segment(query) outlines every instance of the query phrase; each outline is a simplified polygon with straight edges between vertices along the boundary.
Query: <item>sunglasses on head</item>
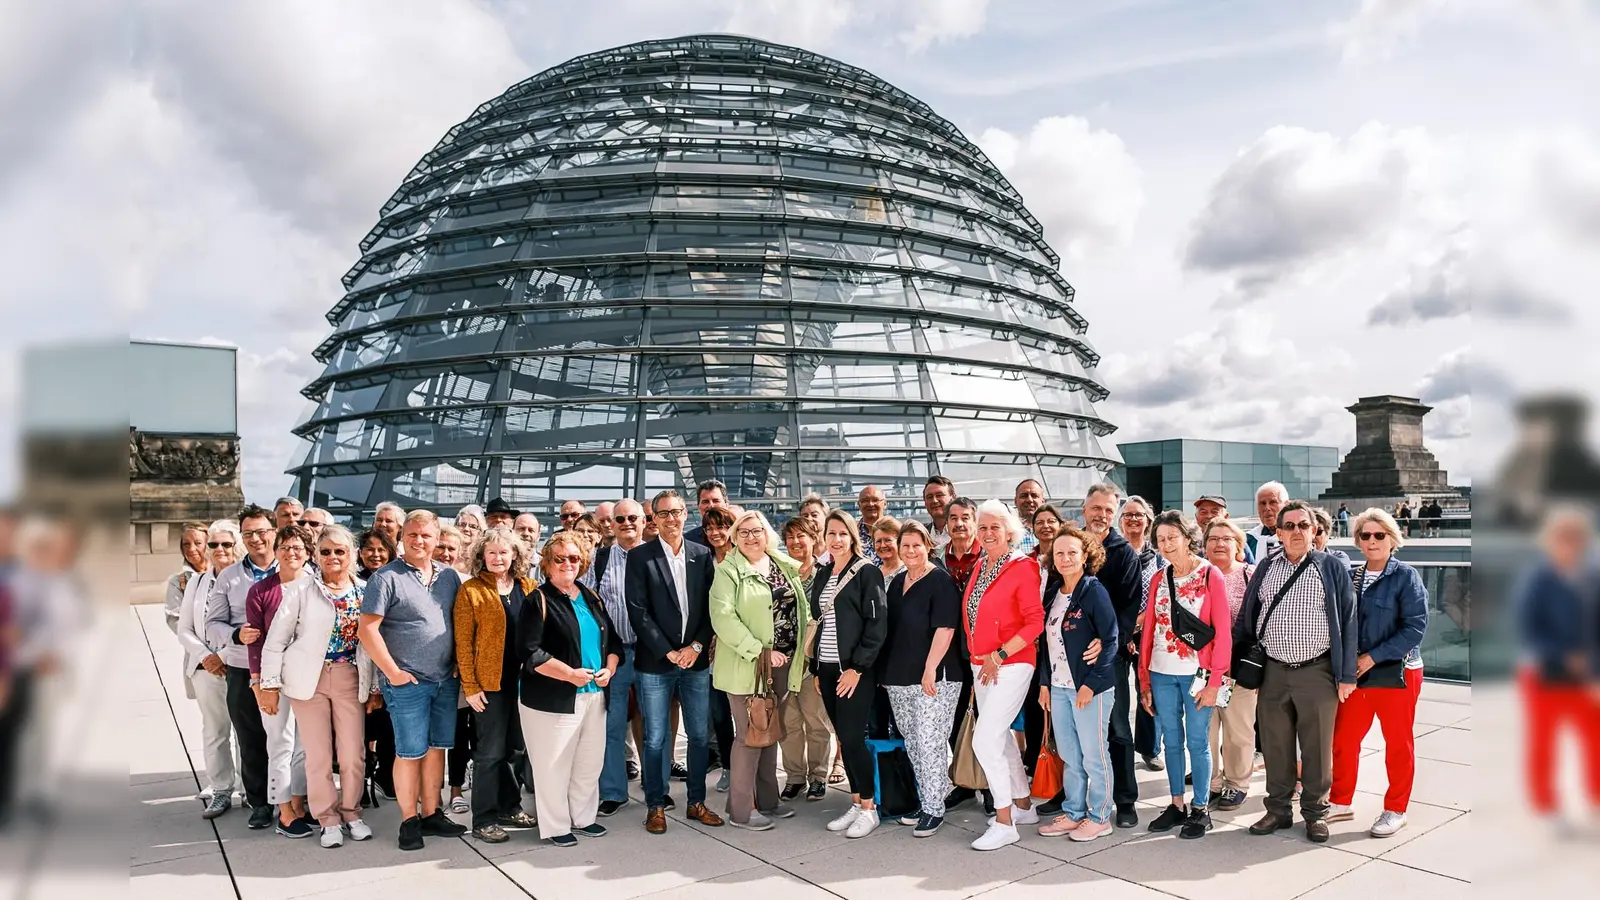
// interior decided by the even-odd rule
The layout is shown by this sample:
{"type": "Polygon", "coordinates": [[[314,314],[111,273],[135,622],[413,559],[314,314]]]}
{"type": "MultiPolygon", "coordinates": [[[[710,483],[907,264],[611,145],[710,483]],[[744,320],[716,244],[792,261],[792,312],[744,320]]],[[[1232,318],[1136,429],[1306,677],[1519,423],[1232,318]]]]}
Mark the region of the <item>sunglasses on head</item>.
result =
{"type": "Polygon", "coordinates": [[[1381,540],[1388,536],[1386,532],[1380,531],[1363,531],[1358,533],[1357,537],[1361,541],[1381,540]]]}
{"type": "Polygon", "coordinates": [[[228,548],[232,549],[235,545],[234,542],[230,542],[208,541],[206,545],[209,549],[228,548]]]}

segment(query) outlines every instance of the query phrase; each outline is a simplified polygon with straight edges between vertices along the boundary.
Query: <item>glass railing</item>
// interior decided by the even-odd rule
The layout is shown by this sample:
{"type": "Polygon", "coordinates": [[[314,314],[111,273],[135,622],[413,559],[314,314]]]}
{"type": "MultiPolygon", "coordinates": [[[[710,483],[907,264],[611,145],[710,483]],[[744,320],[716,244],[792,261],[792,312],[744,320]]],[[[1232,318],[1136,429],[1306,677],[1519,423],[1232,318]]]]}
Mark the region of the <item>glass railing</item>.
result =
{"type": "Polygon", "coordinates": [[[1414,566],[1422,578],[1426,589],[1429,615],[1427,629],[1421,648],[1426,679],[1469,683],[1472,679],[1472,619],[1471,586],[1472,566],[1471,562],[1413,562],[1414,566]]]}

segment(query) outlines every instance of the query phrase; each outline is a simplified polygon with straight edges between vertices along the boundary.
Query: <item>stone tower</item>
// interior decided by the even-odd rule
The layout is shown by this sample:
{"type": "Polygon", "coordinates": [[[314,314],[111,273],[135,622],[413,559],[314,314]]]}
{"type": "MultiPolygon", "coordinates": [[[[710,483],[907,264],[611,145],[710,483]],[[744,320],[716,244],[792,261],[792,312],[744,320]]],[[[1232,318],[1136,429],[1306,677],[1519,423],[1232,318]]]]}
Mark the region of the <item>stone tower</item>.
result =
{"type": "Polygon", "coordinates": [[[1357,442],[1332,477],[1332,486],[1320,496],[1322,500],[1420,499],[1424,497],[1456,494],[1433,454],[1423,444],[1423,419],[1432,408],[1414,398],[1390,395],[1362,398],[1348,409],[1356,418],[1357,442]]]}

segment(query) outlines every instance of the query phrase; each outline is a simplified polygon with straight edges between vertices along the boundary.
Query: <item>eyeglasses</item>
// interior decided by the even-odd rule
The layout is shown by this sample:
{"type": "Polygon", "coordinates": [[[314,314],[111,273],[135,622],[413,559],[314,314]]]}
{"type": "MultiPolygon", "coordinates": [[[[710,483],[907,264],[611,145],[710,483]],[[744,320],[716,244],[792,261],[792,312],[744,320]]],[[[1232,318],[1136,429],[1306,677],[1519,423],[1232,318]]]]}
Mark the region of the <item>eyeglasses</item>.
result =
{"type": "Polygon", "coordinates": [[[1228,543],[1236,543],[1236,539],[1232,534],[1211,536],[1206,538],[1206,543],[1210,544],[1213,543],[1219,544],[1228,543]]]}
{"type": "Polygon", "coordinates": [[[342,557],[346,556],[347,552],[344,548],[325,548],[320,548],[318,552],[320,556],[325,557],[335,556],[342,557]]]}
{"type": "Polygon", "coordinates": [[[583,559],[577,555],[556,555],[551,558],[551,563],[557,565],[565,564],[580,565],[583,559]]]}
{"type": "Polygon", "coordinates": [[[245,538],[254,538],[259,539],[271,536],[276,533],[274,529],[269,528],[242,532],[245,538]]]}
{"type": "Polygon", "coordinates": [[[1290,530],[1311,531],[1315,527],[1313,523],[1308,521],[1288,522],[1280,522],[1277,527],[1280,530],[1290,530]]]}
{"type": "Polygon", "coordinates": [[[278,552],[289,553],[297,553],[301,555],[306,555],[308,550],[302,545],[296,543],[291,545],[284,545],[277,548],[278,552]]]}
{"type": "Polygon", "coordinates": [[[747,528],[737,530],[737,536],[742,539],[755,539],[765,536],[765,530],[758,528],[747,528]]]}
{"type": "Polygon", "coordinates": [[[1387,533],[1383,531],[1373,531],[1375,532],[1361,531],[1357,536],[1360,541],[1371,541],[1380,540],[1388,537],[1387,533]]]}
{"type": "Polygon", "coordinates": [[[684,517],[686,514],[686,509],[665,509],[656,511],[654,515],[658,518],[662,518],[675,519],[684,517]]]}
{"type": "Polygon", "coordinates": [[[634,515],[618,516],[613,517],[614,522],[623,523],[636,523],[645,517],[634,513],[634,515]]]}
{"type": "Polygon", "coordinates": [[[231,549],[235,546],[234,542],[225,542],[209,541],[206,545],[209,549],[227,548],[231,549]]]}

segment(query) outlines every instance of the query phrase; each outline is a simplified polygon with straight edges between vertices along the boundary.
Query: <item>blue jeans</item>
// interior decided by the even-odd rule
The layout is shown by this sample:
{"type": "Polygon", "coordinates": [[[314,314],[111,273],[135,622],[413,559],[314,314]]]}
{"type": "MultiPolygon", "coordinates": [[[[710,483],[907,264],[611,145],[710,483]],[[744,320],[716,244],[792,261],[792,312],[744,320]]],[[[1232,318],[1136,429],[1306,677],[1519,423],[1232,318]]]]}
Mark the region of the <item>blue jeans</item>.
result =
{"type": "Polygon", "coordinates": [[[1087,819],[1103,824],[1109,820],[1113,809],[1109,744],[1110,720],[1115,698],[1113,691],[1107,690],[1095,695],[1085,708],[1076,707],[1076,690],[1052,686],[1050,690],[1051,714],[1057,750],[1064,763],[1062,812],[1075,821],[1087,819]]]}
{"type": "Polygon", "coordinates": [[[636,682],[633,646],[628,644],[607,687],[607,718],[605,756],[599,784],[601,801],[625,801],[627,796],[626,738],[629,724],[629,695],[636,682]]]}
{"type": "Polygon", "coordinates": [[[454,676],[439,682],[417,681],[398,686],[383,683],[381,687],[385,707],[389,713],[395,738],[396,757],[408,760],[423,759],[431,749],[450,750],[454,745],[459,681],[454,676]]]}
{"type": "Polygon", "coordinates": [[[636,672],[637,692],[644,721],[645,747],[641,753],[646,805],[651,808],[663,806],[668,795],[670,748],[665,745],[670,729],[671,698],[676,692],[681,706],[680,722],[688,741],[687,804],[692,805],[705,802],[708,747],[709,701],[711,686],[711,671],[708,667],[699,671],[678,669],[662,674],[636,672]]]}
{"type": "Polygon", "coordinates": [[[1175,676],[1152,671],[1150,677],[1155,717],[1165,739],[1167,772],[1171,797],[1185,796],[1185,776],[1192,773],[1194,806],[1208,806],[1212,763],[1209,742],[1209,728],[1213,707],[1198,707],[1188,691],[1193,675],[1175,676]],[[1186,762],[1183,754],[1186,748],[1188,757],[1186,762]]]}

